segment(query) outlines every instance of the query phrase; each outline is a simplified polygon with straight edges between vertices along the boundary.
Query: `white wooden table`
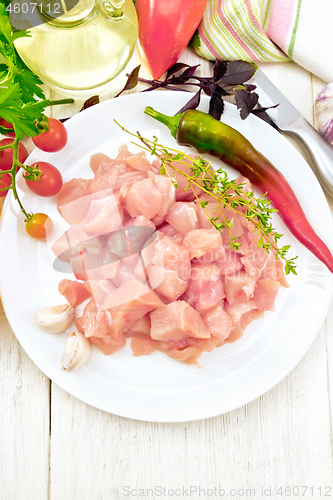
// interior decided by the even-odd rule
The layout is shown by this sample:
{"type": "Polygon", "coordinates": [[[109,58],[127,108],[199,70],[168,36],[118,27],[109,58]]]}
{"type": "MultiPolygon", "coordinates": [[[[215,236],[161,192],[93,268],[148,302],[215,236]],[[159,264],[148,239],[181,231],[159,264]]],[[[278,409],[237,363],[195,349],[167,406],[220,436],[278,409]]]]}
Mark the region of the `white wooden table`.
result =
{"type": "MultiPolygon", "coordinates": [[[[237,410],[221,416],[197,422],[172,424],[158,424],[135,421],[108,414],[91,407],[69,395],[50,381],[29,359],[18,343],[1,308],[0,329],[0,500],[114,500],[130,498],[191,498],[197,500],[203,498],[263,498],[280,499],[291,498],[318,499],[333,496],[332,456],[333,452],[332,417],[333,385],[333,306],[330,310],[317,338],[299,365],[278,385],[260,398],[237,410]],[[155,497],[150,490],[144,495],[138,490],[160,487],[155,497]],[[214,488],[226,490],[224,496],[215,495],[214,488]],[[206,494],[195,491],[195,487],[205,489],[206,494]]],[[[293,63],[262,65],[265,72],[312,124],[314,97],[324,83],[293,63]]],[[[51,110],[55,116],[68,116],[79,109],[83,103],[77,102],[71,108],[51,110]]],[[[180,60],[194,64],[200,59],[188,49],[180,60]]],[[[208,75],[210,63],[201,59],[201,74],[208,75]]],[[[148,71],[142,66],[141,75],[149,77],[148,71]]],[[[58,96],[46,89],[53,99],[58,96]]]]}

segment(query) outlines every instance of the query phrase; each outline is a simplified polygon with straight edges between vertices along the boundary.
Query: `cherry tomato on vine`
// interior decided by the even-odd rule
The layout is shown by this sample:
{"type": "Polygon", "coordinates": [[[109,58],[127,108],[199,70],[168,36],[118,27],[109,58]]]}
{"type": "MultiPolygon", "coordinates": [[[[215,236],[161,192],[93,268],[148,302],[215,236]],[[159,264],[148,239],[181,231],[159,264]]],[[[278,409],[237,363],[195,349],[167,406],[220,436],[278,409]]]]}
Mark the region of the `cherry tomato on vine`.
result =
{"type": "Polygon", "coordinates": [[[9,133],[6,134],[6,136],[13,137],[15,137],[15,133],[13,129],[13,124],[7,121],[2,118],[0,118],[0,126],[5,128],[12,129],[13,131],[9,133]]]}
{"type": "MultiPolygon", "coordinates": [[[[0,180],[0,189],[9,187],[12,183],[12,178],[10,174],[2,174],[0,180]]],[[[4,191],[0,191],[0,197],[4,197],[7,195],[8,191],[8,190],[4,191]]]]}
{"type": "Polygon", "coordinates": [[[49,118],[49,130],[44,132],[39,135],[32,138],[35,145],[36,146],[43,151],[48,152],[55,152],[59,151],[64,148],[67,143],[68,137],[67,131],[65,127],[62,122],[53,118],[49,118]]]}
{"type": "Polygon", "coordinates": [[[36,213],[31,216],[29,220],[27,220],[26,225],[26,230],[28,234],[32,237],[36,239],[44,239],[52,232],[53,226],[52,220],[46,214],[42,213],[36,213]]]}
{"type": "MultiPolygon", "coordinates": [[[[0,170],[8,170],[12,167],[13,159],[13,152],[12,148],[8,148],[0,151],[0,170]]],[[[28,151],[22,143],[19,143],[18,159],[22,164],[27,159],[28,155],[28,151]]],[[[14,139],[7,138],[0,141],[0,147],[5,146],[12,143],[14,139]]]]}
{"type": "MultiPolygon", "coordinates": [[[[41,170],[42,174],[39,180],[29,180],[25,179],[25,181],[30,190],[36,194],[43,197],[48,197],[56,195],[60,190],[62,186],[63,182],[61,174],[57,168],[51,164],[47,162],[39,161],[30,166],[34,167],[38,165],[39,170],[41,170]]],[[[28,173],[24,174],[28,176],[28,173]]]]}

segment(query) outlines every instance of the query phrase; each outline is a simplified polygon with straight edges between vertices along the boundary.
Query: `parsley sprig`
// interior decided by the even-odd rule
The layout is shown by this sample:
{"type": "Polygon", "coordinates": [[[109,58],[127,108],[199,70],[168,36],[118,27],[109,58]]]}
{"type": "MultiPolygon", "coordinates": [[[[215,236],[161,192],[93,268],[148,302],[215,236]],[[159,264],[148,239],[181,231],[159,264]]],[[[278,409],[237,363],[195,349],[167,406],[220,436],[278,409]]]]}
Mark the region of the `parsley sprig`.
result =
{"type": "Polygon", "coordinates": [[[0,152],[5,149],[12,148],[13,152],[13,162],[11,168],[5,171],[0,171],[0,177],[9,173],[12,177],[11,186],[0,189],[0,191],[12,190],[15,198],[18,202],[22,211],[29,221],[32,215],[27,213],[18,197],[15,178],[18,167],[23,168],[28,174],[28,179],[39,180],[41,173],[38,168],[29,167],[19,162],[18,155],[19,141],[25,136],[29,138],[48,130],[48,120],[44,113],[46,107],[58,104],[72,103],[74,99],[65,99],[54,101],[47,100],[41,87],[43,83],[25,64],[20,58],[16,51],[14,43],[17,38],[31,36],[27,30],[18,31],[13,29],[8,17],[5,3],[1,0],[0,5],[0,53],[5,60],[0,66],[0,117],[13,124],[13,130],[0,125],[0,134],[6,135],[14,130],[16,138],[11,144],[0,147],[0,152]]]}
{"type": "Polygon", "coordinates": [[[230,237],[230,249],[239,250],[241,244],[238,240],[241,236],[233,236],[230,229],[233,224],[233,219],[226,219],[223,210],[226,206],[236,214],[247,219],[253,226],[253,230],[258,236],[258,247],[264,249],[267,253],[274,252],[276,259],[280,258],[284,261],[286,274],[297,274],[295,262],[297,257],[288,259],[286,255],[291,245],[286,245],[280,248],[277,246],[278,240],[284,235],[277,232],[272,225],[271,218],[272,214],[279,211],[271,206],[270,201],[263,195],[257,198],[252,190],[246,191],[244,183],[238,183],[234,180],[229,179],[225,170],[221,167],[216,170],[212,169],[211,164],[202,156],[195,158],[186,153],[172,148],[167,148],[159,143],[156,135],[152,141],[141,136],[139,132],[135,134],[128,131],[116,121],[117,125],[124,131],[140,140],[142,144],[132,143],[144,149],[161,160],[161,166],[160,171],[161,175],[168,175],[176,188],[178,183],[176,177],[168,172],[166,165],[187,179],[188,183],[186,190],[191,189],[197,201],[215,229],[222,233],[222,229],[227,229],[230,237]],[[178,168],[174,162],[180,162],[186,165],[190,170],[189,175],[178,168]],[[213,200],[216,204],[216,209],[211,216],[206,208],[213,200]],[[208,195],[210,200],[204,199],[200,195],[208,195]],[[200,188],[200,194],[196,193],[200,188]]]}

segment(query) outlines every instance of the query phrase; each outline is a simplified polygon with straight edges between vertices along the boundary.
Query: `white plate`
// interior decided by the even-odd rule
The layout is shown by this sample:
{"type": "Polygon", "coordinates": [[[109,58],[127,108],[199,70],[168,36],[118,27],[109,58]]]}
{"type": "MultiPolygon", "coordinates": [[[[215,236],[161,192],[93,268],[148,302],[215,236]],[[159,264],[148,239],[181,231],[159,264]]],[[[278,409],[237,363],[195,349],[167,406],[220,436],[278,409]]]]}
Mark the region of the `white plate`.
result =
{"type": "MultiPolygon", "coordinates": [[[[7,197],[3,212],[0,239],[0,270],[2,299],[7,317],[19,342],[36,365],[52,380],[74,396],[102,410],[126,417],[149,421],[167,422],[188,421],[214,416],[237,408],[260,396],[284,378],[302,358],[314,339],[326,315],[332,290],[333,276],[316,258],[295,240],[277,216],[273,217],[275,227],[285,234],[283,244],[292,244],[291,255],[298,255],[298,276],[289,277],[290,288],[279,291],[274,312],[266,312],[263,319],[253,322],[239,341],[202,355],[200,359],[201,369],[180,363],[159,352],[155,352],[149,356],[133,357],[129,346],[110,356],[105,356],[95,348],[87,364],[80,370],[70,373],[60,370],[60,360],[67,334],[46,334],[33,323],[36,309],[64,302],[57,290],[57,285],[64,275],[53,269],[54,257],[49,247],[63,232],[63,221],[57,212],[55,199],[43,199],[30,194],[20,178],[21,198],[28,211],[48,213],[56,226],[49,243],[39,242],[27,236],[22,216],[12,196],[7,197]]],[[[48,154],[35,149],[27,163],[39,160],[50,161],[60,169],[65,182],[74,177],[93,177],[89,167],[89,158],[92,152],[101,151],[111,156],[116,154],[119,145],[130,140],[112,120],[116,119],[130,131],[139,131],[144,135],[157,135],[162,143],[171,147],[177,147],[168,130],[162,125],[143,114],[144,106],[150,105],[167,114],[175,114],[189,98],[189,93],[160,91],[125,96],[108,101],[84,111],[65,123],[70,137],[67,146],[60,153],[48,154]]],[[[331,215],[324,195],[312,171],[300,155],[285,139],[269,126],[252,115],[242,122],[235,107],[227,104],[223,120],[240,131],[281,170],[294,189],[310,221],[319,235],[333,249],[333,228],[331,215]]],[[[200,109],[208,111],[208,98],[203,97],[200,109]]],[[[231,169],[227,169],[233,178],[238,174],[231,169]]],[[[213,158],[213,164],[218,165],[219,161],[213,158]]]]}

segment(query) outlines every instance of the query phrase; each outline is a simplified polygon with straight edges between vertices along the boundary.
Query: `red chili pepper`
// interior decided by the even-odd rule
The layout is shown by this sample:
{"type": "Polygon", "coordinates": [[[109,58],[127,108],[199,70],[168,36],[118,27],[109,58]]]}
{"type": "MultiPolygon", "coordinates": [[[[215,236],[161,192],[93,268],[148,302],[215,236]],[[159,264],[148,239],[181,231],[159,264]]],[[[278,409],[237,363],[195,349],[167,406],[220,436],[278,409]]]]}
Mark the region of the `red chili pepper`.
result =
{"type": "Polygon", "coordinates": [[[142,49],[146,57],[147,64],[154,78],[159,79],[164,72],[174,64],[175,64],[186,47],[190,40],[201,19],[208,0],[136,0],[135,4],[138,16],[139,28],[139,41],[142,49]]]}
{"type": "Polygon", "coordinates": [[[317,235],[307,219],[293,190],[283,175],[259,152],[253,146],[243,135],[231,127],[198,110],[190,110],[172,117],[161,114],[148,106],[144,112],[166,125],[179,144],[192,146],[200,153],[208,153],[219,158],[227,164],[233,167],[260,189],[265,192],[275,208],[279,210],[279,215],[295,237],[333,272],[333,257],[330,251],[323,241],[317,235]]]}

